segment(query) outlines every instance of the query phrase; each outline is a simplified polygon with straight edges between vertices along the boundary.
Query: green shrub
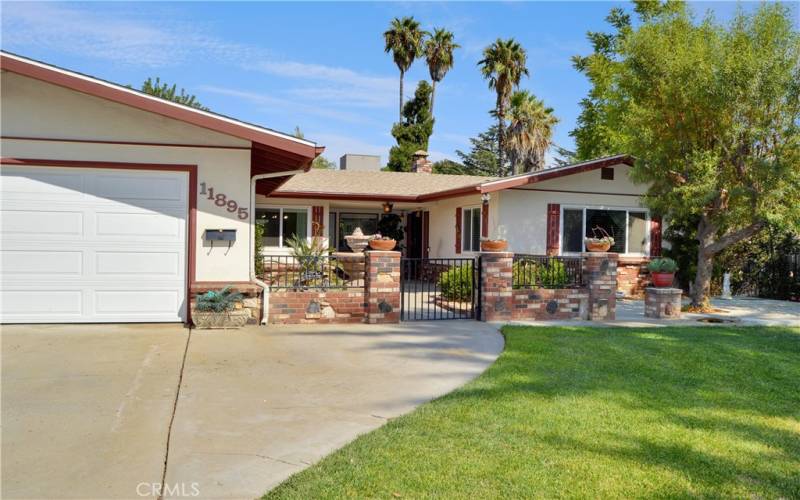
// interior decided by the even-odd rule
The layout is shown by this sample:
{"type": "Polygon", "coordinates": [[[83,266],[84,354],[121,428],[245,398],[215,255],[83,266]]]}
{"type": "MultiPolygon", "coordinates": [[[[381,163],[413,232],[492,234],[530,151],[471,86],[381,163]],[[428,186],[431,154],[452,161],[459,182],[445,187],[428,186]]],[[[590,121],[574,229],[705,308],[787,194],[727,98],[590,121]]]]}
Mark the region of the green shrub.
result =
{"type": "Polygon", "coordinates": [[[658,258],[654,259],[649,262],[647,267],[650,272],[661,273],[672,273],[676,272],[678,268],[677,263],[673,259],[664,257],[666,258],[658,258]]]}
{"type": "Polygon", "coordinates": [[[473,295],[473,265],[470,263],[459,266],[453,266],[439,275],[438,282],[442,295],[445,299],[455,301],[468,301],[472,299],[473,295]]]}
{"type": "Polygon", "coordinates": [[[262,254],[264,229],[263,225],[256,223],[254,230],[254,267],[256,276],[262,276],[264,273],[264,258],[262,254]]]}
{"type": "Polygon", "coordinates": [[[553,288],[562,287],[568,283],[568,279],[565,265],[560,261],[556,259],[549,259],[545,262],[523,259],[515,262],[512,267],[512,284],[514,288],[540,286],[538,287],[553,288]]]}

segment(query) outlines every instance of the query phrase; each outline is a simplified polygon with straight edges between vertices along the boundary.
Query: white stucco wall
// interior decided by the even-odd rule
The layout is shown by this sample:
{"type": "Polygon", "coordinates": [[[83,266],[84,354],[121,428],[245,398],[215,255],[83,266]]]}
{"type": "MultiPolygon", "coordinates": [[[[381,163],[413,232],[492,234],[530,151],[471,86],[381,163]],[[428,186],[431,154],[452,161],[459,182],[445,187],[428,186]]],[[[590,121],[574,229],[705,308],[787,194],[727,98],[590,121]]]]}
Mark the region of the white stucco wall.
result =
{"type": "MultiPolygon", "coordinates": [[[[250,160],[249,142],[170,119],[4,71],[2,75],[2,103],[0,121],[3,136],[15,136],[45,138],[166,143],[224,146],[236,148],[179,147],[38,141],[3,138],[0,148],[4,157],[47,159],[198,165],[198,184],[203,183],[249,210],[250,160]]],[[[249,281],[249,219],[241,220],[198,193],[197,201],[196,252],[196,281],[249,281]],[[213,249],[203,241],[204,229],[237,229],[237,241],[229,248],[218,243],[213,249]]]]}
{"type": "MultiPolygon", "coordinates": [[[[467,257],[475,255],[471,252],[463,252],[459,254],[455,253],[456,217],[456,208],[481,207],[481,198],[479,194],[460,197],[441,200],[427,205],[430,212],[430,229],[429,233],[430,251],[430,257],[446,258],[467,257]]],[[[490,198],[489,217],[489,235],[493,237],[493,230],[498,226],[498,209],[501,196],[494,192],[490,198]]]]}
{"type": "Polygon", "coordinates": [[[639,196],[646,191],[646,186],[634,184],[628,177],[629,166],[620,165],[615,167],[615,180],[601,180],[599,170],[572,175],[529,185],[527,190],[519,189],[511,189],[500,192],[499,222],[506,226],[510,250],[520,253],[544,254],[546,250],[546,212],[548,203],[557,203],[563,206],[570,205],[603,208],[642,208],[639,196]]]}

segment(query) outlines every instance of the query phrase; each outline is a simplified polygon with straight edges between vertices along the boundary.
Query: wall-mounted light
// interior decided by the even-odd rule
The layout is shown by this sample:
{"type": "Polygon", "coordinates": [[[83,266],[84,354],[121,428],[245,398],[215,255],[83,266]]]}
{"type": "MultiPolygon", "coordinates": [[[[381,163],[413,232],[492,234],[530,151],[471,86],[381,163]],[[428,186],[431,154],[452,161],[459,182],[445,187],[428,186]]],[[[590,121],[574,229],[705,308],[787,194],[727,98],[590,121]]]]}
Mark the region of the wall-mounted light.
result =
{"type": "Polygon", "coordinates": [[[383,208],[383,213],[387,214],[391,213],[393,208],[393,204],[390,202],[384,202],[382,206],[383,208]]]}
{"type": "Polygon", "coordinates": [[[489,203],[491,197],[489,193],[483,193],[481,196],[481,200],[484,205],[490,204],[489,203]]]}

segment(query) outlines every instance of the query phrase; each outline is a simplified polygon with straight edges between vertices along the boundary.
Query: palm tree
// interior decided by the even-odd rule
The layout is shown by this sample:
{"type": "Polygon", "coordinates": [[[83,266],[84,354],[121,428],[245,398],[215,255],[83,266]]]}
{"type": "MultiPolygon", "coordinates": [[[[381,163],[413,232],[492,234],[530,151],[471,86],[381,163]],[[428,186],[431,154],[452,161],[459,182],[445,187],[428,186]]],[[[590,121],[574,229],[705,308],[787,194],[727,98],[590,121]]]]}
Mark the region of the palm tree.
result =
{"type": "Polygon", "coordinates": [[[495,42],[484,49],[483,59],[477,63],[481,68],[482,75],[488,80],[489,87],[495,90],[497,94],[495,113],[498,121],[498,163],[501,173],[504,167],[503,159],[505,136],[505,119],[506,109],[512,90],[519,85],[520,80],[523,75],[529,75],[526,66],[526,51],[520,44],[513,39],[503,40],[498,38],[495,42]]]}
{"type": "Polygon", "coordinates": [[[513,167],[513,174],[541,170],[544,166],[544,157],[551,144],[554,128],[559,120],[553,114],[553,109],[545,106],[543,101],[537,98],[530,92],[524,90],[514,92],[510,98],[509,115],[509,124],[506,132],[507,136],[506,148],[513,167]]]}
{"type": "Polygon", "coordinates": [[[420,29],[420,24],[412,17],[404,17],[402,18],[395,18],[391,21],[390,28],[384,33],[385,47],[385,52],[392,53],[393,59],[400,72],[400,86],[399,121],[402,121],[404,79],[404,75],[416,58],[422,56],[422,49],[423,39],[425,32],[420,29]]]}
{"type": "Polygon", "coordinates": [[[446,74],[452,67],[454,62],[453,57],[453,51],[461,46],[453,42],[454,34],[446,29],[435,28],[433,34],[424,42],[424,51],[432,83],[432,89],[430,106],[431,114],[433,112],[436,84],[442,80],[446,74]]]}

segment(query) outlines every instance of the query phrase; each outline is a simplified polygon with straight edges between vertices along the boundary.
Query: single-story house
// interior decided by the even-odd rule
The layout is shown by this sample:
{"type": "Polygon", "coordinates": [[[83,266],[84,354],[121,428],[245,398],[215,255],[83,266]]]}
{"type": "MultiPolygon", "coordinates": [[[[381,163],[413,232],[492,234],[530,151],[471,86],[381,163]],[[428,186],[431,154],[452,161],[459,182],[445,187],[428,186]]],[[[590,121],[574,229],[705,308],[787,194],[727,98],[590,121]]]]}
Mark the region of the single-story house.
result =
{"type": "Polygon", "coordinates": [[[506,238],[511,252],[538,255],[577,255],[584,251],[583,240],[596,227],[601,227],[616,239],[611,251],[620,253],[619,277],[621,290],[630,295],[640,294],[646,275],[644,266],[650,257],[661,253],[661,223],[640,203],[647,186],[634,184],[628,175],[634,160],[626,155],[612,156],[505,178],[432,174],[429,161],[420,154],[409,172],[311,170],[297,175],[268,195],[259,194],[256,199],[256,222],[264,225],[263,253],[270,256],[289,252],[285,241],[295,234],[324,237],[332,248],[348,250],[344,237],[360,226],[366,234],[377,232],[378,222],[389,211],[402,216],[406,232],[402,246],[405,256],[413,258],[456,258],[478,255],[481,238],[506,238]]]}
{"type": "Polygon", "coordinates": [[[583,238],[595,225],[605,228],[617,239],[613,251],[619,252],[621,289],[636,290],[643,261],[660,252],[660,225],[639,202],[645,187],[630,182],[631,157],[614,156],[507,178],[430,174],[430,162],[420,154],[410,173],[308,170],[311,163],[324,149],[313,142],[228,117],[166,101],[120,85],[4,52],[0,54],[1,81],[0,254],[0,323],[188,321],[192,296],[201,291],[230,284],[245,287],[254,283],[254,223],[264,225],[263,254],[287,254],[286,240],[293,235],[326,237],[330,245],[344,250],[344,236],[359,226],[366,233],[374,232],[383,213],[400,214],[405,228],[403,255],[421,258],[468,257],[478,253],[481,239],[503,232],[513,253],[567,255],[583,251],[583,238]]]}

